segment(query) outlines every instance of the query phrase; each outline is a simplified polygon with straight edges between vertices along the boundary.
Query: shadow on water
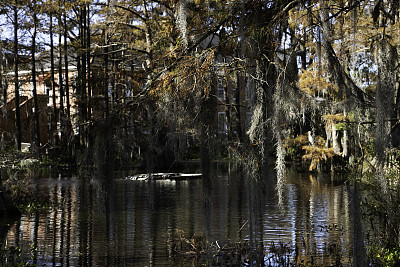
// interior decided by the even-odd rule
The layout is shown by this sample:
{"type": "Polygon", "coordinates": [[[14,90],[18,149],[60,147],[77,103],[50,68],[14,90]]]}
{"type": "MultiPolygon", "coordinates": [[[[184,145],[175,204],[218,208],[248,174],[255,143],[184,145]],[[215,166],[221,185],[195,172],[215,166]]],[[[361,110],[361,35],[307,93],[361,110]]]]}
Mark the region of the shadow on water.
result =
{"type": "Polygon", "coordinates": [[[200,179],[177,181],[170,180],[158,181],[134,181],[122,179],[78,179],[75,175],[35,179],[35,190],[48,194],[56,206],[43,213],[23,214],[20,220],[11,223],[5,235],[8,245],[20,247],[22,260],[41,266],[180,266],[208,264],[224,264],[287,266],[295,265],[336,266],[351,266],[354,223],[352,209],[349,205],[351,198],[350,193],[344,185],[334,182],[336,178],[288,172],[284,182],[282,207],[278,207],[275,176],[272,172],[259,179],[254,179],[231,164],[219,164],[211,168],[210,175],[200,179]]]}
{"type": "Polygon", "coordinates": [[[269,199],[272,202],[275,195],[274,187],[275,189],[276,183],[275,178],[273,174],[269,172],[264,172],[262,176],[257,179],[249,175],[242,174],[245,181],[245,186],[248,205],[248,222],[250,251],[247,259],[245,259],[246,263],[250,263],[256,265],[260,265],[264,263],[263,236],[263,220],[262,215],[264,212],[265,205],[269,199]]]}
{"type": "Polygon", "coordinates": [[[362,219],[361,213],[361,209],[360,205],[361,201],[360,193],[358,189],[358,185],[356,181],[353,186],[347,185],[347,190],[349,195],[351,199],[349,205],[350,213],[352,217],[352,221],[353,223],[352,227],[353,233],[353,239],[352,237],[353,244],[352,248],[353,252],[353,266],[358,267],[358,266],[362,267],[368,265],[367,256],[366,250],[364,242],[363,224],[361,223],[362,219]]]}

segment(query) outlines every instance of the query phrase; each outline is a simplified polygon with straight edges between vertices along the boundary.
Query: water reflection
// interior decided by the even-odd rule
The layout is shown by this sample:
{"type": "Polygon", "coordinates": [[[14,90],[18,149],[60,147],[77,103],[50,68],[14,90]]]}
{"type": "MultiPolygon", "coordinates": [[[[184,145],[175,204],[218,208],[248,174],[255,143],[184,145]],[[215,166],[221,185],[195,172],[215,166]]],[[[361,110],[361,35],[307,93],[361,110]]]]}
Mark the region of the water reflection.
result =
{"type": "Polygon", "coordinates": [[[170,266],[175,263],[171,251],[173,232],[177,229],[183,230],[188,238],[196,234],[202,234],[210,241],[218,240],[220,245],[233,241],[247,241],[253,247],[262,248],[265,254],[263,259],[256,250],[248,255],[248,263],[263,262],[277,265],[272,256],[280,249],[288,248],[290,259],[299,263],[312,263],[318,265],[332,265],[339,261],[344,265],[350,264],[351,244],[351,219],[349,213],[349,195],[344,185],[334,185],[330,177],[317,176],[306,174],[289,173],[285,179],[283,208],[279,208],[275,188],[275,179],[271,173],[261,181],[254,180],[228,166],[228,169],[217,169],[212,173],[209,183],[204,183],[201,179],[189,181],[134,181],[118,179],[113,182],[92,181],[84,182],[74,177],[63,177],[55,179],[40,179],[33,187],[38,193],[50,195],[59,205],[47,213],[26,215],[12,225],[6,236],[8,244],[21,248],[23,260],[35,263],[39,266],[49,265],[58,266],[170,266]]]}

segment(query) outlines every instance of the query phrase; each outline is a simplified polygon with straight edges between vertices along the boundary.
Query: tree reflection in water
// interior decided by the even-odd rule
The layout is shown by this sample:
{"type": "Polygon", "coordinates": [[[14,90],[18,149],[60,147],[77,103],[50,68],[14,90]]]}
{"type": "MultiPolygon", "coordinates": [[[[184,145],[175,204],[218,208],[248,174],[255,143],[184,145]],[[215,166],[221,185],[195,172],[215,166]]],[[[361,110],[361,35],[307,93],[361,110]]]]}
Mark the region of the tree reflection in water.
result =
{"type": "Polygon", "coordinates": [[[349,205],[349,194],[344,185],[335,185],[330,177],[293,173],[288,172],[283,190],[283,201],[282,208],[277,207],[278,201],[275,189],[275,176],[271,173],[259,180],[253,179],[230,165],[222,165],[217,168],[213,168],[209,180],[173,181],[134,181],[119,179],[112,181],[97,179],[86,181],[72,177],[40,179],[33,189],[42,194],[49,194],[58,204],[46,213],[34,214],[25,214],[10,227],[6,236],[8,245],[20,247],[23,260],[35,263],[39,266],[48,265],[77,266],[169,266],[177,263],[173,256],[173,232],[180,228],[188,239],[203,236],[209,242],[218,241],[219,246],[241,242],[249,248],[242,258],[243,263],[268,263],[278,266],[276,255],[281,254],[293,263],[313,263],[317,265],[333,265],[339,261],[344,265],[350,265],[352,241],[352,220],[349,205]]]}

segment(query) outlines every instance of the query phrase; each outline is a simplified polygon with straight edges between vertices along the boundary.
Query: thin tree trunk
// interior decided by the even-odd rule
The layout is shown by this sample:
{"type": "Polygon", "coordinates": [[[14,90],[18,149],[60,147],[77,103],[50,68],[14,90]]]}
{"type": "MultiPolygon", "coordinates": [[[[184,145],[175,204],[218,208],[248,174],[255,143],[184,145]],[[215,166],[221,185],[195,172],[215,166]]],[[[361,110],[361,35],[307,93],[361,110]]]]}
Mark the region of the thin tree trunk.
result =
{"type": "Polygon", "coordinates": [[[17,149],[21,151],[21,144],[22,140],[21,136],[21,127],[20,108],[19,89],[18,68],[19,59],[18,54],[18,17],[17,0],[15,0],[14,11],[14,72],[15,76],[14,80],[15,84],[15,117],[16,133],[17,149]]]}
{"type": "Polygon", "coordinates": [[[332,143],[333,149],[335,154],[340,155],[341,153],[341,149],[339,139],[338,133],[336,128],[336,124],[333,122],[331,123],[332,143]]]}
{"type": "MultiPolygon", "coordinates": [[[[240,92],[245,86],[245,81],[244,83],[245,78],[244,75],[238,74],[237,76],[236,85],[236,89],[234,105],[237,107],[235,112],[236,116],[237,125],[236,129],[239,141],[242,142],[243,140],[243,136],[242,125],[241,120],[242,122],[242,107],[240,106],[241,100],[240,92]]],[[[246,116],[243,117],[246,118],[246,116]]]]}
{"type": "Polygon", "coordinates": [[[7,113],[6,112],[7,100],[7,85],[5,81],[3,80],[4,70],[4,61],[5,63],[4,57],[4,53],[1,53],[0,58],[0,66],[1,70],[0,75],[0,87],[3,91],[3,102],[4,100],[3,109],[3,114],[7,113]]]}
{"type": "Polygon", "coordinates": [[[105,41],[104,60],[104,92],[105,110],[105,117],[107,118],[109,115],[109,98],[108,94],[109,82],[110,82],[108,76],[108,49],[107,44],[108,46],[107,35],[107,29],[105,32],[105,41]]]}
{"type": "MultiPolygon", "coordinates": [[[[60,103],[59,108],[59,123],[60,127],[59,129],[61,136],[61,144],[63,143],[64,135],[64,99],[63,101],[64,95],[63,74],[62,69],[63,71],[62,64],[62,58],[63,60],[62,52],[63,48],[61,44],[62,40],[62,26],[61,13],[59,13],[58,16],[58,23],[59,27],[58,38],[59,42],[58,51],[58,55],[59,63],[58,61],[59,89],[59,99],[60,103]]],[[[61,1],[58,3],[61,4],[61,1]]]]}
{"type": "MultiPolygon", "coordinates": [[[[262,73],[266,73],[267,84],[263,83],[259,85],[263,87],[264,95],[263,110],[264,108],[263,120],[264,134],[263,138],[265,138],[264,144],[263,153],[264,158],[262,168],[262,179],[265,179],[268,175],[270,161],[269,152],[275,141],[277,140],[274,136],[274,130],[270,122],[269,124],[268,122],[273,120],[275,111],[274,98],[275,92],[277,89],[277,85],[278,73],[273,65],[263,59],[260,63],[262,68],[261,71],[262,73]]],[[[283,152],[283,142],[281,143],[277,143],[278,154],[277,155],[278,157],[276,167],[283,171],[278,172],[278,174],[282,173],[282,175],[278,177],[280,183],[283,184],[283,172],[284,167],[283,152]]],[[[278,191],[279,196],[282,196],[282,191],[278,191]]],[[[277,185],[277,189],[282,189],[284,188],[277,185]]],[[[267,57],[272,58],[273,56],[272,54],[267,57]]],[[[277,133],[282,134],[279,130],[277,133]]],[[[281,138],[278,135],[277,138],[281,138]]],[[[283,140],[279,140],[280,142],[283,140]]]]}
{"type": "MultiPolygon", "coordinates": [[[[33,28],[32,45],[32,75],[33,91],[34,105],[35,109],[34,113],[35,121],[35,140],[33,148],[35,152],[36,151],[40,148],[40,130],[39,113],[39,109],[37,95],[36,73],[36,59],[35,54],[36,50],[36,46],[37,24],[37,19],[36,12],[34,9],[33,13],[33,24],[34,30],[33,28]]],[[[35,3],[33,7],[34,8],[35,8],[35,3]]]]}
{"type": "Polygon", "coordinates": [[[261,78],[265,72],[268,84],[262,83],[260,82],[259,86],[262,91],[263,96],[263,100],[262,104],[263,112],[262,116],[263,118],[263,122],[261,127],[263,127],[263,134],[264,144],[262,150],[263,159],[262,164],[262,177],[266,177],[268,171],[269,161],[269,152],[273,144],[273,132],[271,127],[268,121],[270,121],[272,117],[274,111],[273,102],[273,96],[275,91],[277,76],[275,69],[267,62],[261,60],[259,61],[261,78]]]}
{"type": "Polygon", "coordinates": [[[300,51],[299,51],[301,62],[301,69],[304,70],[307,68],[307,53],[306,48],[304,44],[306,43],[307,35],[306,36],[305,31],[307,30],[303,29],[303,33],[302,35],[304,39],[305,40],[300,41],[299,43],[300,51]]]}
{"type": "Polygon", "coordinates": [[[91,60],[90,53],[90,47],[91,43],[90,34],[90,8],[88,4],[87,8],[86,29],[86,45],[87,53],[86,57],[87,61],[87,87],[88,107],[88,118],[90,121],[92,111],[91,108],[91,93],[92,95],[91,88],[91,73],[90,58],[91,60]]]}
{"type": "MultiPolygon", "coordinates": [[[[4,91],[6,91],[5,85],[3,88],[3,70],[2,66],[1,66],[0,79],[0,90],[2,90],[3,94],[3,108],[5,107],[7,102],[6,101],[6,97],[7,97],[5,93],[4,95],[4,91]]],[[[2,62],[0,62],[0,64],[2,64],[2,62]]]]}
{"type": "Polygon", "coordinates": [[[58,141],[57,128],[57,111],[56,100],[55,79],[54,52],[53,31],[53,17],[54,16],[50,15],[50,25],[49,29],[50,33],[50,58],[51,78],[51,86],[52,94],[53,112],[53,116],[51,124],[51,130],[54,140],[54,145],[57,145],[58,141]]]}
{"type": "MultiPolygon", "coordinates": [[[[86,129],[85,124],[87,114],[86,83],[86,59],[85,52],[78,52],[77,59],[78,79],[77,90],[77,94],[79,101],[78,105],[79,121],[79,129],[80,145],[86,147],[86,129]]],[[[79,27],[80,51],[85,48],[85,24],[86,19],[85,6],[81,6],[78,11],[79,13],[79,27]]]]}
{"type": "Polygon", "coordinates": [[[214,101],[211,101],[210,97],[206,95],[203,89],[202,92],[200,108],[201,110],[200,115],[201,121],[200,152],[202,175],[202,180],[205,185],[209,185],[211,177],[211,163],[210,142],[210,137],[214,134],[210,133],[212,132],[210,125],[213,119],[215,110],[213,107],[214,101]]]}
{"type": "Polygon", "coordinates": [[[115,48],[113,45],[111,51],[112,70],[112,74],[111,89],[111,108],[113,109],[116,104],[117,99],[116,88],[116,74],[117,72],[116,59],[117,61],[116,56],[115,48]]]}
{"type": "MultiPolygon", "coordinates": [[[[67,28],[67,19],[66,10],[64,10],[64,55],[65,75],[65,88],[64,92],[66,97],[66,103],[67,113],[66,115],[69,120],[70,117],[70,108],[69,89],[69,82],[68,61],[68,54],[67,35],[68,35],[67,28]]],[[[64,9],[65,7],[65,0],[64,1],[64,9]]]]}
{"type": "MultiPolygon", "coordinates": [[[[229,79],[224,77],[225,81],[225,85],[224,87],[225,93],[224,91],[225,96],[226,112],[226,135],[229,141],[232,137],[232,122],[231,118],[232,106],[231,98],[232,94],[229,93],[228,89],[230,84],[229,83],[229,79]]],[[[225,68],[224,73],[227,73],[225,68]]]]}
{"type": "MultiPolygon", "coordinates": [[[[81,69],[82,67],[81,74],[82,83],[81,85],[82,111],[82,117],[86,122],[87,112],[87,107],[86,88],[87,84],[86,83],[86,53],[82,53],[81,58],[81,69]]],[[[82,49],[86,48],[86,37],[85,39],[86,31],[86,6],[85,7],[81,8],[80,25],[80,29],[81,47],[82,49]]]]}
{"type": "Polygon", "coordinates": [[[81,94],[82,86],[82,81],[81,77],[82,75],[81,70],[82,72],[81,63],[81,57],[78,52],[77,57],[77,59],[76,57],[78,76],[77,74],[76,89],[76,94],[79,101],[78,102],[78,107],[79,119],[81,122],[82,118],[81,116],[83,112],[82,109],[82,98],[81,100],[82,92],[81,94]]]}
{"type": "MultiPolygon", "coordinates": [[[[108,70],[109,58],[108,51],[109,53],[108,46],[108,31],[109,30],[105,29],[104,34],[105,35],[104,38],[105,47],[104,52],[104,91],[105,111],[105,117],[107,118],[109,114],[109,104],[108,89],[109,85],[108,70]]],[[[110,13],[108,11],[106,22],[107,20],[108,22],[110,13]]],[[[110,1],[111,0],[107,0],[107,7],[109,7],[110,1]]]]}
{"type": "Polygon", "coordinates": [[[64,112],[64,100],[63,102],[64,92],[63,78],[62,71],[62,49],[63,51],[61,44],[62,38],[62,34],[61,30],[62,26],[61,17],[61,12],[58,17],[59,27],[59,35],[58,33],[59,40],[59,44],[58,51],[59,55],[58,56],[59,60],[58,65],[59,79],[60,107],[60,123],[62,123],[62,119],[64,112]]]}
{"type": "MultiPolygon", "coordinates": [[[[145,71],[147,74],[146,88],[150,83],[152,78],[150,73],[152,58],[152,46],[153,44],[152,39],[152,35],[150,27],[148,24],[149,20],[149,17],[147,8],[147,4],[145,0],[143,0],[142,3],[143,12],[145,20],[144,23],[145,30],[146,46],[146,51],[148,52],[148,56],[145,61],[145,71]]],[[[155,109],[153,103],[149,103],[148,108],[148,120],[151,126],[151,136],[149,140],[149,148],[147,152],[148,156],[146,158],[151,159],[154,157],[153,152],[155,151],[156,135],[157,134],[154,113],[155,109]]],[[[148,160],[148,167],[147,165],[148,172],[152,172],[154,163],[148,160]]],[[[114,76],[115,74],[115,65],[114,67],[114,76]]],[[[112,63],[115,64],[115,61],[112,63]]]]}
{"type": "MultiPolygon", "coordinates": [[[[83,120],[83,103],[84,99],[82,97],[83,86],[82,79],[83,74],[82,71],[82,60],[81,53],[82,52],[78,51],[76,60],[77,64],[77,69],[78,73],[77,78],[76,92],[76,96],[78,100],[78,108],[79,120],[79,124],[82,124],[83,120]]],[[[79,37],[77,38],[82,39],[82,7],[79,7],[77,11],[76,11],[79,15],[79,23],[78,27],[79,31],[79,37]]],[[[82,138],[82,127],[79,127],[79,134],[82,138]]],[[[79,50],[83,49],[82,48],[82,41],[80,40],[80,45],[79,50]]]]}
{"type": "MultiPolygon", "coordinates": [[[[153,58],[152,51],[153,42],[152,39],[152,33],[150,28],[148,24],[149,18],[147,9],[147,5],[145,1],[143,1],[143,4],[144,16],[146,19],[145,24],[145,28],[146,48],[146,52],[148,53],[148,57],[146,59],[146,72],[150,73],[149,69],[151,68],[151,63],[153,58]]],[[[151,77],[149,73],[147,77],[148,79],[147,83],[149,83],[151,81],[151,77]]]]}
{"type": "MultiPolygon", "coordinates": [[[[342,157],[347,158],[350,156],[349,145],[349,140],[348,131],[346,128],[343,130],[342,147],[342,157]]],[[[347,112],[345,108],[343,113],[346,118],[347,116],[347,112]]]]}
{"type": "MultiPolygon", "coordinates": [[[[91,57],[91,52],[90,47],[91,43],[90,34],[90,7],[88,3],[86,6],[87,10],[86,11],[86,16],[85,20],[86,24],[86,53],[87,75],[87,120],[89,123],[89,129],[91,129],[92,123],[91,116],[92,118],[92,105],[91,100],[92,90],[91,85],[92,87],[91,80],[91,61],[90,63],[91,57]]],[[[94,143],[93,136],[94,135],[88,134],[87,140],[89,148],[93,148],[94,143]]],[[[107,142],[107,144],[111,143],[112,142],[107,142]]],[[[110,158],[107,159],[111,162],[110,158]]]]}

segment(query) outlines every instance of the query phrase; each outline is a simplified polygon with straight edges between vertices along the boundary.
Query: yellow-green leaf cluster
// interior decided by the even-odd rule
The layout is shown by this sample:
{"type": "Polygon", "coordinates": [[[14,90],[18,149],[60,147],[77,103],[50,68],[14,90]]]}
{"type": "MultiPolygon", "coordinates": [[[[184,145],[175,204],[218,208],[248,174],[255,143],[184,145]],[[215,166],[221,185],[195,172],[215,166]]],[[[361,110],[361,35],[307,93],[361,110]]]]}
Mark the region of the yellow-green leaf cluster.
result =
{"type": "Polygon", "coordinates": [[[314,70],[310,69],[311,70],[303,70],[299,77],[299,84],[300,90],[312,96],[318,95],[322,96],[324,95],[328,97],[335,99],[338,94],[338,88],[334,85],[327,81],[327,79],[323,77],[319,71],[314,70]]]}
{"type": "Polygon", "coordinates": [[[306,145],[301,148],[305,151],[305,153],[302,158],[304,160],[311,161],[309,168],[310,172],[316,169],[320,163],[321,162],[325,162],[329,159],[333,158],[335,155],[334,151],[332,147],[328,148],[325,145],[325,139],[320,136],[316,136],[314,139],[314,145],[306,145]]]}
{"type": "Polygon", "coordinates": [[[305,156],[304,154],[303,156],[303,160],[311,160],[310,167],[309,165],[309,170],[311,171],[315,170],[320,162],[325,161],[334,157],[336,155],[335,154],[332,147],[330,148],[314,146],[304,146],[302,147],[306,152],[305,156]]]}
{"type": "Polygon", "coordinates": [[[338,113],[336,114],[326,114],[322,116],[325,121],[329,123],[335,123],[344,122],[348,120],[347,116],[346,116],[342,113],[338,113]]]}

